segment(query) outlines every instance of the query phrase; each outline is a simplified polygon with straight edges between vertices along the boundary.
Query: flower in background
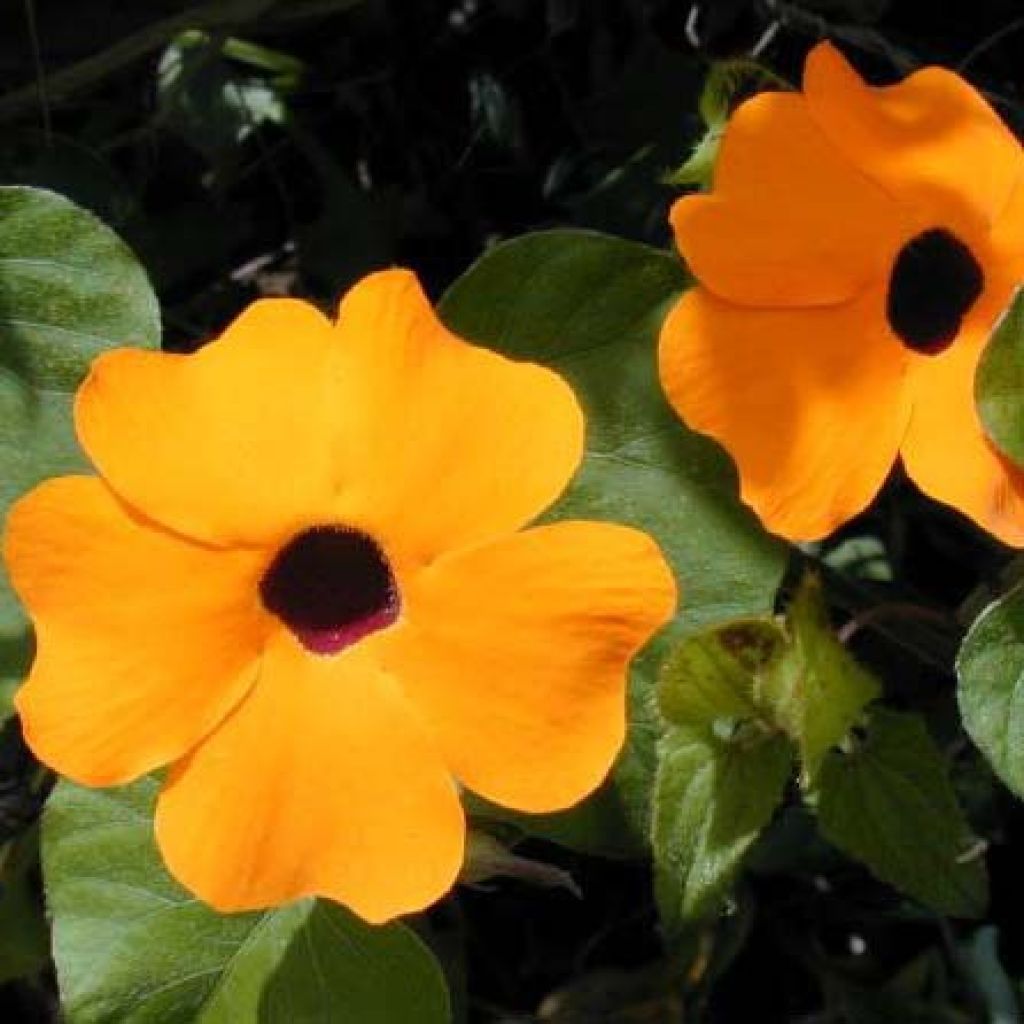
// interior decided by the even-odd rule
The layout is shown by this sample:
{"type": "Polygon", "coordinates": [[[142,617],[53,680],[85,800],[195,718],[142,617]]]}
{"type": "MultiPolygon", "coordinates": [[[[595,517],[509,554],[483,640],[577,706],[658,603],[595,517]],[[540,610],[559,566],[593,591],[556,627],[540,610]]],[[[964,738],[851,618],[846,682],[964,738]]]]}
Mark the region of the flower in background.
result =
{"type": "Polygon", "coordinates": [[[867,86],[833,46],[818,45],[807,59],[802,93],[765,92],[739,106],[726,130],[710,194],[684,196],[670,214],[678,247],[700,283],[683,297],[664,323],[660,344],[660,372],[669,400],[688,425],[722,442],[738,465],[742,496],[772,530],[794,541],[821,538],[864,509],[880,488],[899,454],[909,475],[925,493],[962,511],[1007,543],[1024,545],[1024,476],[997,452],[983,433],[973,398],[974,370],[995,323],[1024,275],[1024,161],[1018,142],[979,94],[949,70],[927,68],[888,88],[867,86]]]}
{"type": "Polygon", "coordinates": [[[335,898],[374,923],[430,904],[451,887],[463,860],[465,825],[456,780],[492,801],[522,810],[545,811],[572,805],[602,782],[625,736],[625,672],[632,655],[673,612],[675,585],[656,544],[641,532],[608,523],[571,522],[521,529],[561,493],[581,459],[585,423],[570,388],[553,372],[471,346],[444,330],[411,273],[391,270],[367,277],[344,298],[336,325],[308,304],[286,299],[256,302],[218,339],[191,357],[124,349],[98,358],[76,401],[76,431],[100,476],[52,479],[16,503],[4,542],[11,576],[35,623],[38,656],[17,700],[29,744],[43,761],[85,785],[116,785],[170,763],[156,815],[156,836],[170,871],[199,897],[221,910],[257,909],[312,894],[335,898]]]}

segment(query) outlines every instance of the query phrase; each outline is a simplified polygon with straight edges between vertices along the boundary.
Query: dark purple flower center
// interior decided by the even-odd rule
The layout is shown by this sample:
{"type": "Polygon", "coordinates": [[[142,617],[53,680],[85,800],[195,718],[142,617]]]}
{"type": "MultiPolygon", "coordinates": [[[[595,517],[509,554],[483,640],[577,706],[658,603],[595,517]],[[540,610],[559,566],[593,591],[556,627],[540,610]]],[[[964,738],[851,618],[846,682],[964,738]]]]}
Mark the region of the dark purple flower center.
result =
{"type": "Polygon", "coordinates": [[[983,270],[970,249],[953,234],[942,228],[933,228],[919,234],[907,242],[898,253],[891,272],[887,300],[887,317],[893,331],[907,347],[919,353],[933,355],[944,351],[957,337],[964,317],[980,296],[984,286],[983,270]]]}
{"type": "Polygon", "coordinates": [[[396,581],[383,551],[373,539],[360,531],[341,526],[324,525],[310,528],[292,538],[275,556],[260,583],[259,590],[265,607],[287,625],[307,649],[318,654],[335,654],[373,632],[391,625],[397,619],[400,603],[396,581]]]}

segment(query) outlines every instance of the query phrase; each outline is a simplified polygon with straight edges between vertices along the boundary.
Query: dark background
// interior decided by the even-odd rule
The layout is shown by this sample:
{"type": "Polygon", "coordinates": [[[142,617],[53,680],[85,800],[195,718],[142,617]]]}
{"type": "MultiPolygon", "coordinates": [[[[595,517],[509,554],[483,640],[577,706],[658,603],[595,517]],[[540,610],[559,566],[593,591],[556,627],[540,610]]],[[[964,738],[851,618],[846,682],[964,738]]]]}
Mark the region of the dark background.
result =
{"type": "MultiPolygon", "coordinates": [[[[328,303],[367,270],[396,263],[414,267],[435,297],[494,241],[552,225],[592,228],[660,246],[670,244],[665,212],[678,190],[662,183],[701,136],[696,100],[711,57],[740,56],[777,20],[783,22],[762,60],[790,81],[798,81],[803,55],[823,35],[833,37],[872,80],[887,81],[924,62],[962,69],[1019,132],[1024,126],[1024,4],[1009,0],[913,4],[892,0],[805,0],[801,4],[738,2],[703,4],[696,49],[685,30],[690,3],[665,0],[303,0],[186,5],[129,0],[0,0],[0,181],[53,187],[100,214],[130,242],[149,271],[163,304],[168,347],[193,348],[259,293],[294,293],[328,303]],[[208,33],[178,52],[166,48],[187,27],[208,33]],[[254,56],[238,39],[269,49],[254,56]]],[[[868,637],[861,654],[897,669],[894,699],[924,712],[948,743],[974,823],[992,842],[993,910],[983,928],[936,918],[912,907],[816,840],[799,812],[782,815],[758,849],[731,912],[689,965],[664,960],[644,863],[603,860],[532,842],[520,850],[571,869],[587,899],[503,882],[487,893],[468,891],[432,916],[433,939],[446,954],[457,995],[471,1022],[549,1021],[558,1024],[659,1024],[671,1021],[936,1024],[988,1020],[1024,974],[1024,943],[1016,877],[1024,867],[1024,815],[957,736],[949,659],[927,666],[868,637]]],[[[897,529],[900,580],[932,603],[954,609],[982,575],[995,573],[1008,554],[896,482],[865,522],[890,536],[897,529]]],[[[52,977],[0,986],[0,1022],[52,1020],[52,977]]],[[[15,758],[0,764],[0,784],[15,787],[28,769],[15,758]]]]}
{"type": "MultiPolygon", "coordinates": [[[[120,0],[1,0],[0,9],[0,179],[56,187],[104,216],[138,249],[164,303],[171,338],[182,344],[219,325],[257,290],[288,289],[330,300],[367,269],[397,262],[415,267],[436,295],[494,240],[546,225],[580,225],[660,244],[667,243],[665,211],[673,193],[659,179],[683,160],[698,134],[695,98],[705,67],[684,34],[688,0],[291,0],[268,4],[245,0],[196,5],[120,0]],[[302,63],[289,80],[217,52],[230,36],[258,42],[302,63]],[[210,45],[191,50],[175,74],[162,76],[157,67],[173,27],[207,28],[210,45]],[[255,79],[287,105],[286,121],[262,120],[244,92],[255,79]],[[93,64],[68,85],[61,71],[89,58],[93,64]],[[118,44],[138,42],[129,60],[118,44]]],[[[1019,120],[1024,33],[1011,29],[1024,10],[1015,0],[917,4],[879,0],[809,0],[778,6],[785,24],[764,59],[795,82],[804,51],[823,33],[840,38],[864,67],[881,76],[918,62],[964,63],[1010,119],[1019,120]]],[[[709,53],[740,53],[757,39],[770,18],[763,4],[742,0],[711,0],[698,23],[709,53]]]]}

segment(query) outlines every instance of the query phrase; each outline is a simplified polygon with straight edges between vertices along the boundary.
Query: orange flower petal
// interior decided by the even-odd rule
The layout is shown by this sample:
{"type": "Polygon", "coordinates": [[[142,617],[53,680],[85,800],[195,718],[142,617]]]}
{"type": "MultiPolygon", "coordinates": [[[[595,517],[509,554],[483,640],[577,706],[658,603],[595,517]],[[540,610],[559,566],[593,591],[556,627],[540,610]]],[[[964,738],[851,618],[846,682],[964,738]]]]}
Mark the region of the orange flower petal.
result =
{"type": "Polygon", "coordinates": [[[156,815],[157,839],[170,870],[186,887],[220,911],[256,909],[314,894],[336,899],[373,924],[428,906],[451,887],[461,866],[464,849],[464,818],[455,785],[416,715],[393,680],[379,671],[367,644],[331,659],[308,654],[282,629],[269,646],[258,682],[242,705],[200,747],[176,767],[159,800],[156,815]]]}
{"type": "Polygon", "coordinates": [[[991,224],[1002,211],[1024,166],[1018,142],[981,95],[956,74],[934,66],[918,71],[896,85],[880,88],[867,86],[834,47],[824,42],[811,51],[804,70],[804,91],[811,113],[836,148],[895,199],[915,209],[918,215],[959,230],[979,230],[991,224]]]}
{"type": "Polygon", "coordinates": [[[380,538],[391,556],[419,563],[445,551],[516,530],[534,518],[562,492],[582,458],[585,421],[571,389],[561,377],[542,366],[514,361],[462,341],[442,326],[412,273],[388,270],[366,278],[343,299],[339,316],[338,374],[360,384],[348,396],[343,464],[352,469],[353,486],[342,494],[337,506],[339,517],[361,526],[380,538]]]}
{"type": "Polygon", "coordinates": [[[756,510],[769,529],[792,540],[812,540],[824,536],[867,506],[894,463],[910,410],[903,386],[906,350],[884,330],[883,296],[875,288],[853,303],[829,308],[768,311],[742,308],[722,302],[701,288],[694,288],[676,305],[663,326],[660,344],[661,379],[672,405],[691,428],[716,438],[728,451],[740,469],[742,498],[756,510]]]}
{"type": "Polygon", "coordinates": [[[675,601],[674,580],[654,542],[638,531],[606,523],[564,522],[534,529],[440,559],[418,577],[409,596],[407,622],[382,641],[382,657],[438,736],[448,764],[463,783],[489,800],[525,811],[549,811],[573,804],[601,784],[621,746],[625,729],[625,688],[628,663],[641,645],[671,616],[675,601]]]}
{"type": "Polygon", "coordinates": [[[253,681],[266,620],[257,605],[254,580],[259,568],[251,554],[216,551],[189,543],[129,514],[97,478],[65,477],[44,483],[12,507],[6,528],[5,557],[15,587],[35,622],[38,652],[29,679],[15,696],[28,742],[41,761],[80,782],[95,785],[123,783],[177,758],[210,731],[244,695],[253,681]]]}
{"type": "Polygon", "coordinates": [[[249,543],[283,535],[327,505],[334,477],[331,446],[333,405],[337,400],[329,385],[328,363],[334,338],[330,323],[311,306],[294,300],[270,299],[252,304],[217,340],[191,356],[123,349],[99,357],[76,397],[76,427],[85,451],[111,486],[124,500],[172,529],[205,541],[249,543]]]}
{"type": "Polygon", "coordinates": [[[718,296],[744,305],[775,306],[832,304],[852,297],[885,272],[902,240],[916,231],[909,217],[887,195],[830,143],[809,113],[805,99],[798,94],[764,93],[742,104],[729,121],[716,165],[713,195],[689,195],[677,201],[670,214],[679,249],[701,283],[718,296]]]}
{"type": "Polygon", "coordinates": [[[1024,474],[997,452],[984,434],[974,399],[974,380],[977,364],[1002,305],[1009,301],[1010,288],[1004,287],[1000,293],[983,300],[954,344],[939,356],[917,358],[912,374],[913,410],[901,451],[907,473],[924,493],[936,500],[952,505],[1005,543],[1024,547],[1024,474]]]}
{"type": "Polygon", "coordinates": [[[99,358],[79,395],[75,419],[84,447],[113,488],[132,505],[186,535],[220,543],[273,543],[313,521],[343,520],[368,529],[395,554],[401,549],[413,560],[517,528],[540,513],[564,488],[582,457],[584,420],[569,386],[555,374],[539,366],[512,361],[459,340],[441,326],[411,272],[385,271],[364,279],[344,298],[336,330],[309,305],[289,300],[267,300],[254,304],[219,339],[191,357],[124,350],[99,358]]]}
{"type": "MultiPolygon", "coordinates": [[[[990,267],[998,267],[1003,286],[1011,290],[1024,281],[1024,173],[1011,193],[1007,203],[984,241],[988,250],[986,262],[990,267]]],[[[1001,291],[997,297],[997,302],[1001,296],[1001,291]]]]}

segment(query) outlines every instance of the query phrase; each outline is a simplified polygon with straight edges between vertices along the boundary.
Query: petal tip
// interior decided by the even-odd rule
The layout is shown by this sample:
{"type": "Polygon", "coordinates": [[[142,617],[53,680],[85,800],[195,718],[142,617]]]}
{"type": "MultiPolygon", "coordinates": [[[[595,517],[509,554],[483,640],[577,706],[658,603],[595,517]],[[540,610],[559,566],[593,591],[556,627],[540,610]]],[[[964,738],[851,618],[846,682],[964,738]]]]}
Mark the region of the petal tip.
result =
{"type": "MultiPolygon", "coordinates": [[[[329,880],[317,879],[314,872],[297,872],[290,886],[275,885],[273,892],[256,882],[245,886],[235,870],[218,878],[201,876],[190,869],[191,853],[172,840],[162,793],[158,801],[153,823],[154,837],[166,869],[179,885],[218,913],[233,914],[263,911],[306,898],[326,898],[345,907],[368,924],[376,926],[387,924],[403,916],[426,910],[442,899],[455,887],[462,869],[465,846],[465,818],[460,816],[460,826],[452,831],[452,843],[444,858],[436,858],[441,867],[421,885],[410,887],[406,877],[401,878],[401,884],[389,890],[369,886],[336,888],[329,880]]],[[[168,784],[173,785],[173,772],[168,784]]]]}
{"type": "Polygon", "coordinates": [[[828,87],[829,80],[842,79],[847,81],[854,80],[859,84],[864,84],[863,80],[839,48],[831,41],[826,39],[816,44],[808,53],[805,61],[803,77],[803,90],[806,92],[828,87]]]}
{"type": "Polygon", "coordinates": [[[352,307],[365,303],[382,306],[392,303],[399,303],[429,309],[431,317],[435,314],[417,275],[410,268],[392,267],[371,272],[354,283],[341,297],[338,304],[337,320],[340,324],[352,307]]]}

